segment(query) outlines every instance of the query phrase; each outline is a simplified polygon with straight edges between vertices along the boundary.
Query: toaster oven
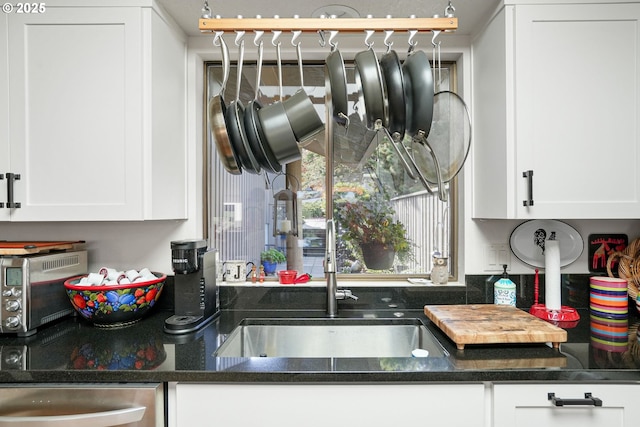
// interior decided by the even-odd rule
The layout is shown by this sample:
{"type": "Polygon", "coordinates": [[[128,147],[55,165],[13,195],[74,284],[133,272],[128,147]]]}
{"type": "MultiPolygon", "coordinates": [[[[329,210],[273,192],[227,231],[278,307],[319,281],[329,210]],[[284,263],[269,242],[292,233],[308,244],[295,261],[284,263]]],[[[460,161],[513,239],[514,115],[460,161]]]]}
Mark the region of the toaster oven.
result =
{"type": "Polygon", "coordinates": [[[67,296],[63,283],[68,278],[87,273],[87,250],[73,250],[69,251],[17,256],[0,256],[0,334],[16,334],[20,336],[29,336],[36,332],[37,328],[55,320],[73,313],[73,308],[67,296]]]}

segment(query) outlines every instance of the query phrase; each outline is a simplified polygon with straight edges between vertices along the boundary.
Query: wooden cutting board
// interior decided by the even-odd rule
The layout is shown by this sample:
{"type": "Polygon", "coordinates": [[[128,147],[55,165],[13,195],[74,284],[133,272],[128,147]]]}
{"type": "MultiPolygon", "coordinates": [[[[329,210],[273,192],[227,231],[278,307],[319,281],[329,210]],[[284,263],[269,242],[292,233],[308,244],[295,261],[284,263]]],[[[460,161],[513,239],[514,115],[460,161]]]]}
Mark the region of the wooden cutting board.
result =
{"type": "Polygon", "coordinates": [[[451,339],[456,343],[458,349],[462,350],[468,344],[531,343],[552,343],[554,348],[558,348],[560,342],[567,342],[567,332],[564,330],[515,307],[502,305],[486,304],[477,304],[473,305],[426,305],[424,309],[425,315],[451,339]]]}
{"type": "Polygon", "coordinates": [[[78,241],[0,241],[0,255],[24,255],[48,252],[52,250],[65,250],[72,249],[76,243],[82,243],[78,241]]]}

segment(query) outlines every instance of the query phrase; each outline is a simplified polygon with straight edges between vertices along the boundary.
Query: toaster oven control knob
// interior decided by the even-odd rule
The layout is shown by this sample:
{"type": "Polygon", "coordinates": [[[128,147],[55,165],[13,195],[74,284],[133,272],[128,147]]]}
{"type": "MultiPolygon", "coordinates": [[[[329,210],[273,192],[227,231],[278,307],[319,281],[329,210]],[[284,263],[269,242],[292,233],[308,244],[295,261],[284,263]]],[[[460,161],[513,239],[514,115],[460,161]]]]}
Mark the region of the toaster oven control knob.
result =
{"type": "Polygon", "coordinates": [[[14,312],[18,311],[21,307],[20,301],[18,300],[7,300],[6,303],[5,307],[6,311],[13,312],[14,312]]]}
{"type": "Polygon", "coordinates": [[[15,316],[9,316],[5,321],[5,326],[8,328],[15,328],[19,326],[21,322],[19,317],[15,316]]]}
{"type": "Polygon", "coordinates": [[[6,290],[2,291],[2,296],[4,297],[8,297],[12,296],[13,293],[12,290],[6,290]]]}
{"type": "Polygon", "coordinates": [[[12,291],[12,295],[17,298],[20,298],[22,295],[22,289],[18,288],[14,288],[12,291]]]}

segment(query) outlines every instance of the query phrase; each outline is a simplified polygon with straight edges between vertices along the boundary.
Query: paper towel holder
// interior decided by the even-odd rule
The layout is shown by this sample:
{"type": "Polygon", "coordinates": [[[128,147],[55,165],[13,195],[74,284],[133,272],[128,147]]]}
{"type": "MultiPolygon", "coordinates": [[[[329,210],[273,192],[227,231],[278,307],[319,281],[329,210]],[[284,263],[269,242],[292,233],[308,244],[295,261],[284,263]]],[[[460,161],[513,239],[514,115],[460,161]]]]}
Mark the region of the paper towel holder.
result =
{"type": "Polygon", "coordinates": [[[538,303],[539,297],[539,271],[536,267],[535,271],[534,288],[534,303],[530,308],[529,313],[541,319],[549,322],[559,327],[567,329],[577,326],[580,317],[576,309],[566,306],[561,305],[560,310],[551,310],[547,309],[546,305],[538,303]]]}

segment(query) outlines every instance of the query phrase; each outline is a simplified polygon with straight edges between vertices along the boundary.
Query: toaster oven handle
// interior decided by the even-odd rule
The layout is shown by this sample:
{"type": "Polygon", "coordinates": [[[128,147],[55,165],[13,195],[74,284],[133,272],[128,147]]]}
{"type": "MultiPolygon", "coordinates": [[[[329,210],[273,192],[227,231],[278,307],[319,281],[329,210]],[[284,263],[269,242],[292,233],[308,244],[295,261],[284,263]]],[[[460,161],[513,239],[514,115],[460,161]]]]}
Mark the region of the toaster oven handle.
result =
{"type": "Polygon", "coordinates": [[[34,416],[0,416],[0,427],[82,427],[90,425],[93,427],[109,427],[132,423],[140,421],[144,415],[146,407],[135,407],[99,412],[64,415],[34,416]]]}

